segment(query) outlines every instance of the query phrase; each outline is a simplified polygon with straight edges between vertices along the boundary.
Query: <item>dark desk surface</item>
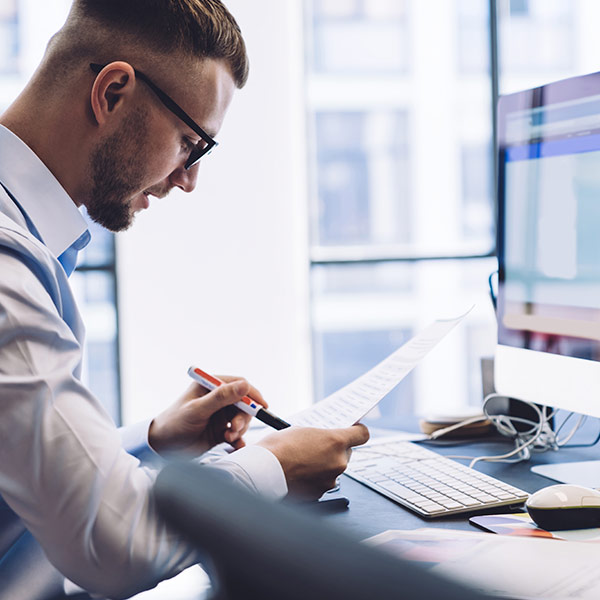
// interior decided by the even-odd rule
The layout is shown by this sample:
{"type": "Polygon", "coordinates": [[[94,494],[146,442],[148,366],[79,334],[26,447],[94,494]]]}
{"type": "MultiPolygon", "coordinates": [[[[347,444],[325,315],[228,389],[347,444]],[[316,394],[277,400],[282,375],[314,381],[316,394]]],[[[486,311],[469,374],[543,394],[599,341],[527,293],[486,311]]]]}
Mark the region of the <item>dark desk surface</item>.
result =
{"type": "MultiPolygon", "coordinates": [[[[392,501],[346,476],[342,476],[340,493],[350,499],[349,509],[323,517],[330,523],[362,538],[374,535],[389,529],[416,529],[422,527],[437,527],[481,531],[468,523],[468,517],[475,513],[468,513],[433,519],[424,519],[392,501]]],[[[531,472],[531,466],[542,464],[600,459],[600,446],[583,448],[563,448],[557,452],[547,452],[533,455],[531,460],[512,464],[478,462],[475,468],[490,475],[531,493],[556,482],[531,472]]],[[[504,439],[500,441],[490,441],[441,447],[428,444],[426,447],[442,454],[478,456],[503,454],[514,448],[511,442],[504,439]]],[[[494,511],[499,513],[508,512],[506,506],[494,511]]],[[[458,461],[465,465],[467,461],[458,461]]]]}

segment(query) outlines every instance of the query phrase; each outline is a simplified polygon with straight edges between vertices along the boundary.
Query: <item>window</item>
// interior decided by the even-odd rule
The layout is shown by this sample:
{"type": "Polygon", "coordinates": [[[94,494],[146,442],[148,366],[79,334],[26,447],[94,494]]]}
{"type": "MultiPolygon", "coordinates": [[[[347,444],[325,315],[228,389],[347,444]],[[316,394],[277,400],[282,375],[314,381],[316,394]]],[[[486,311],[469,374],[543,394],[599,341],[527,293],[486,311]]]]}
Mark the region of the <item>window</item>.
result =
{"type": "Polygon", "coordinates": [[[117,422],[121,419],[117,313],[117,290],[114,235],[90,221],[92,241],[80,256],[79,265],[71,277],[71,283],[86,325],[86,346],[84,350],[84,359],[83,378],[94,393],[117,422]]]}
{"type": "MultiPolygon", "coordinates": [[[[376,363],[385,358],[411,337],[412,331],[408,329],[373,329],[362,331],[322,331],[315,340],[315,352],[319,355],[318,366],[322,368],[326,365],[332,365],[317,374],[317,380],[323,386],[317,391],[318,397],[324,398],[345,385],[356,375],[363,372],[366,364],[372,362],[376,363]]],[[[411,376],[380,402],[377,408],[377,418],[383,418],[389,423],[401,415],[413,414],[414,410],[413,402],[414,398],[414,380],[411,376]]]]}
{"type": "Polygon", "coordinates": [[[489,68],[489,15],[487,2],[463,0],[434,3],[417,0],[402,2],[345,2],[306,0],[310,66],[308,74],[309,118],[313,133],[311,220],[312,297],[315,398],[321,399],[376,364],[436,317],[446,316],[478,303],[467,323],[444,341],[443,357],[436,351],[387,398],[370,417],[388,425],[404,413],[457,410],[481,402],[478,356],[492,353],[495,340],[493,313],[487,293],[487,277],[495,268],[493,198],[492,107],[489,68]],[[361,43],[383,22],[387,29],[371,45],[361,43]],[[327,58],[332,47],[345,57],[342,65],[327,58]],[[366,60],[378,63],[365,73],[366,60]],[[369,56],[356,58],[359,47],[369,56]],[[340,30],[347,36],[342,46],[340,30]]]}
{"type": "Polygon", "coordinates": [[[323,0],[312,4],[312,24],[311,31],[314,45],[313,60],[313,67],[316,73],[353,75],[359,72],[366,74],[379,73],[393,74],[405,71],[409,66],[407,59],[409,41],[406,32],[406,2],[401,0],[323,0]]]}
{"type": "Polygon", "coordinates": [[[554,73],[572,71],[576,63],[578,40],[575,27],[575,9],[582,3],[569,0],[512,0],[498,2],[499,13],[500,59],[500,71],[523,76],[534,73],[554,79],[554,73]]]}
{"type": "Polygon", "coordinates": [[[493,114],[495,81],[501,94],[597,69],[600,44],[592,24],[600,20],[600,5],[578,0],[468,0],[386,2],[305,0],[308,27],[308,116],[312,129],[311,270],[315,387],[317,400],[373,366],[388,352],[437,315],[436,310],[475,303],[475,310],[450,338],[419,367],[378,416],[388,421],[401,412],[450,411],[481,402],[480,358],[494,353],[495,319],[487,294],[487,276],[496,269],[495,249],[493,114]],[[384,22],[385,26],[372,44],[362,43],[384,22]],[[491,39],[498,41],[492,62],[491,39]],[[328,55],[337,51],[337,63],[328,55]]]}
{"type": "Polygon", "coordinates": [[[489,54],[490,48],[488,31],[489,11],[488,2],[480,0],[459,0],[457,4],[457,27],[458,49],[458,68],[463,75],[472,75],[482,77],[488,77],[490,67],[489,54]]]}
{"type": "Polygon", "coordinates": [[[487,145],[483,146],[477,143],[471,144],[466,143],[462,145],[461,166],[462,183],[461,232],[464,239],[476,239],[481,236],[491,237],[494,232],[494,215],[490,209],[491,205],[490,200],[493,196],[493,184],[491,148],[487,145]]]}
{"type": "MultiPolygon", "coordinates": [[[[92,391],[104,405],[117,423],[121,420],[117,316],[115,254],[114,236],[91,222],[92,241],[80,256],[78,267],[71,277],[72,286],[86,325],[86,347],[84,351],[83,378],[92,391]]],[[[29,44],[37,43],[38,38],[46,41],[55,31],[56,25],[43,22],[37,11],[27,1],[0,0],[0,113],[6,108],[18,94],[30,75],[25,70],[23,57],[27,54],[29,61],[37,48],[30,48],[29,44]]],[[[47,7],[60,26],[60,21],[65,19],[70,3],[55,0],[53,6],[47,7]]]]}
{"type": "Polygon", "coordinates": [[[407,201],[409,188],[408,117],[404,112],[379,111],[363,112],[343,111],[337,112],[321,111],[315,114],[318,173],[318,207],[316,211],[318,225],[315,229],[318,244],[329,246],[393,243],[407,242],[410,234],[407,201]],[[378,203],[369,200],[377,197],[378,203]]]}
{"type": "Polygon", "coordinates": [[[18,69],[19,43],[18,28],[18,17],[17,0],[0,0],[0,76],[10,74],[16,73],[18,69]]]}

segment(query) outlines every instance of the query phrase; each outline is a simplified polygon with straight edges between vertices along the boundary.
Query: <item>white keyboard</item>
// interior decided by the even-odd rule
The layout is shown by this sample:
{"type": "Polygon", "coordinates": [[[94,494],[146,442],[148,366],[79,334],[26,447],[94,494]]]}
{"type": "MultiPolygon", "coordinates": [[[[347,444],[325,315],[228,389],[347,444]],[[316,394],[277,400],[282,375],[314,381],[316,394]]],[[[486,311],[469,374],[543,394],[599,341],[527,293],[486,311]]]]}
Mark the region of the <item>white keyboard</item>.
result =
{"type": "Polygon", "coordinates": [[[354,449],[346,474],[369,487],[424,517],[430,518],[465,512],[476,511],[491,507],[522,504],[528,498],[528,493],[411,442],[389,439],[380,441],[374,441],[354,449]]]}

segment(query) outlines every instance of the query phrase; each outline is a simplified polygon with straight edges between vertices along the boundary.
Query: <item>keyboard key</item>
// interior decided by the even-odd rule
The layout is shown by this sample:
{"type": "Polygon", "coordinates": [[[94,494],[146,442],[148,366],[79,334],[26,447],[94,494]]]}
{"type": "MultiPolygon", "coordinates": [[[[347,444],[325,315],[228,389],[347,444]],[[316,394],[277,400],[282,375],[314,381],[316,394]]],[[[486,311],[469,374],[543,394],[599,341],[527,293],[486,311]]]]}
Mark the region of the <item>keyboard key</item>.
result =
{"type": "Polygon", "coordinates": [[[439,512],[444,510],[443,506],[437,503],[430,501],[424,501],[426,502],[416,503],[418,507],[428,512],[439,512]]]}
{"type": "Polygon", "coordinates": [[[462,505],[454,500],[453,500],[447,499],[449,500],[444,500],[440,501],[440,504],[446,508],[450,509],[455,508],[460,508],[463,506],[462,505]]]}
{"type": "Polygon", "coordinates": [[[465,506],[477,506],[480,502],[474,498],[470,496],[459,496],[455,498],[455,500],[465,506]]]}

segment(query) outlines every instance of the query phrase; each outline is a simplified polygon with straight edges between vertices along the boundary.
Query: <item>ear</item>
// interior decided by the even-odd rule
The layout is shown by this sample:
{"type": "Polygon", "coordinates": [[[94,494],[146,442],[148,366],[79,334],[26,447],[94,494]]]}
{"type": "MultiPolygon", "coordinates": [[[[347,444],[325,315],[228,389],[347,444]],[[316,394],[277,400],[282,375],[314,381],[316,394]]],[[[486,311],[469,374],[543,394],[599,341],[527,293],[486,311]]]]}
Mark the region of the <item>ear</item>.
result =
{"type": "Polygon", "coordinates": [[[98,125],[102,125],[117,111],[123,106],[128,98],[132,96],[136,83],[135,71],[131,65],[122,61],[118,61],[107,64],[97,76],[92,87],[90,101],[92,112],[98,125]]]}

